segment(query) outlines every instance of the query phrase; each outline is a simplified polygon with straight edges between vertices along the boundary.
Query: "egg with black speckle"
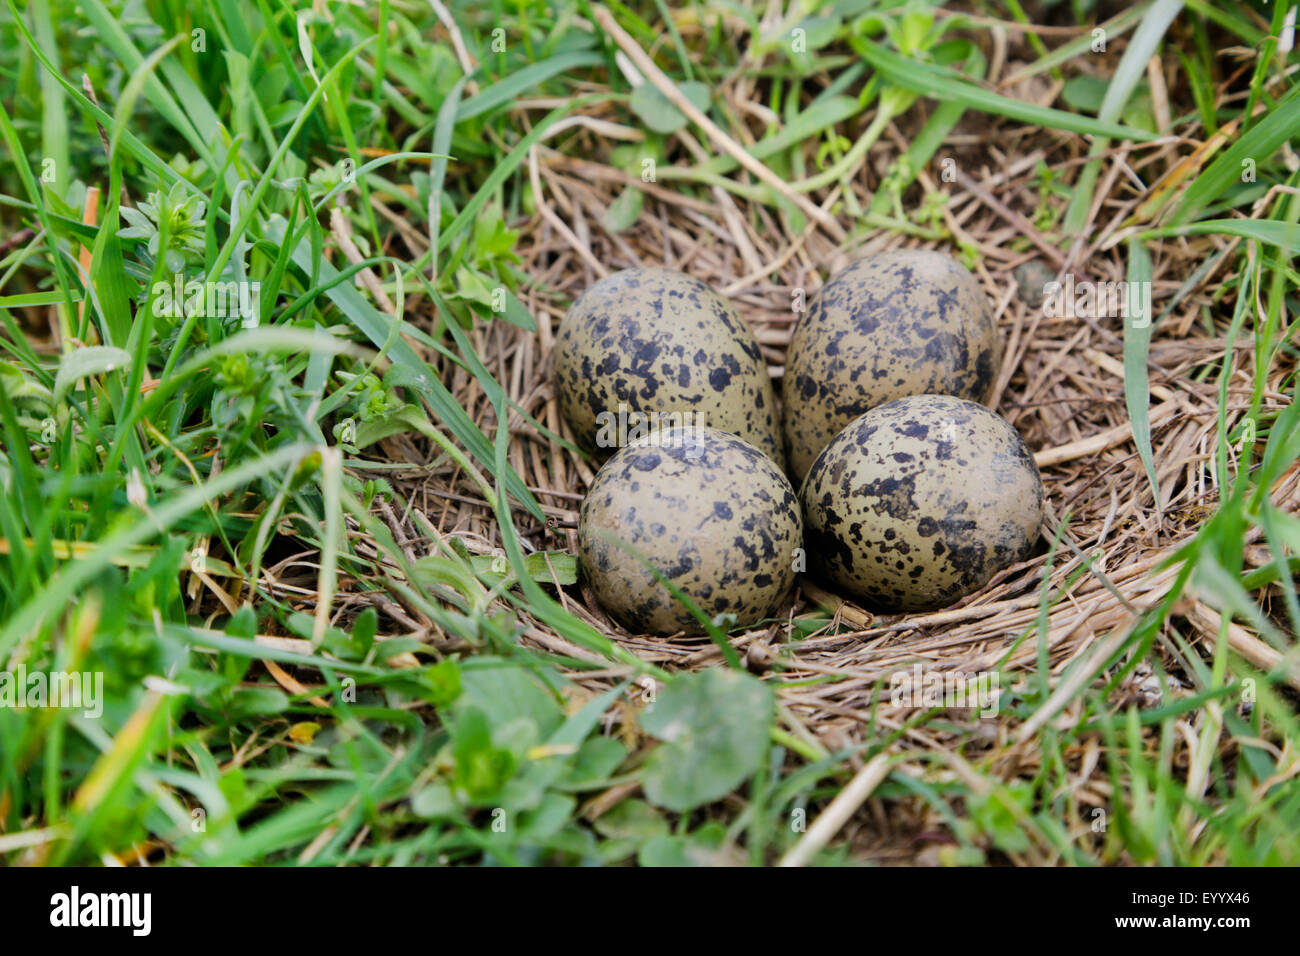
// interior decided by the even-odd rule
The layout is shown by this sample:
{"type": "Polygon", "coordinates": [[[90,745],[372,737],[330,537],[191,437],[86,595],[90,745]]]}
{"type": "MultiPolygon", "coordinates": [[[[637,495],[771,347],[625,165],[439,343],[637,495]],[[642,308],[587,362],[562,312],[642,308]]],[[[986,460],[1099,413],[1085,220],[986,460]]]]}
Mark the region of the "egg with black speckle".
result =
{"type": "Polygon", "coordinates": [[[969,271],[946,254],[924,250],[896,250],[868,256],[830,278],[795,326],[788,350],[784,376],[784,434],[786,459],[793,477],[801,479],[816,456],[839,431],[867,410],[894,399],[915,394],[947,394],[984,403],[990,398],[999,372],[1001,350],[995,320],[983,291],[969,271]]]}
{"type": "Polygon", "coordinates": [[[884,403],[850,422],[816,458],[800,490],[809,568],[835,587],[870,606],[889,611],[939,610],[980,589],[998,572],[1031,556],[1043,517],[1043,485],[1036,465],[1022,438],[1007,421],[981,404],[946,395],[919,395],[884,403]]]}
{"type": "Polygon", "coordinates": [[[603,458],[656,427],[670,427],[675,424],[711,427],[731,432],[755,445],[775,461],[781,461],[781,438],[775,394],[768,368],[752,332],[729,303],[702,281],[682,273],[662,268],[635,268],[614,273],[596,282],[576,301],[559,326],[553,353],[553,377],[559,408],[580,447],[603,458]]]}
{"type": "Polygon", "coordinates": [[[762,450],[728,432],[706,427],[675,427],[656,431],[619,450],[600,468],[581,506],[578,529],[580,568],[602,608],[630,632],[660,635],[705,633],[699,621],[650,570],[654,568],[698,606],[709,620],[733,613],[737,627],[753,624],[772,614],[793,585],[803,527],[796,494],[782,470],[762,450]]]}

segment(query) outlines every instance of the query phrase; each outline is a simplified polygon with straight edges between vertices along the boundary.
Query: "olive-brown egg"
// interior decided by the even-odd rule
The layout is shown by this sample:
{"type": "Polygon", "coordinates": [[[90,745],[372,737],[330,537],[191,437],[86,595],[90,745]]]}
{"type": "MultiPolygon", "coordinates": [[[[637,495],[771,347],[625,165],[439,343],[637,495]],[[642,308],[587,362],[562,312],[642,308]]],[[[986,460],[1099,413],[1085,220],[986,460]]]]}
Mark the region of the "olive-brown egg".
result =
{"type": "Polygon", "coordinates": [[[858,261],[829,280],[794,327],[784,377],[784,437],[788,467],[796,480],[802,478],[818,453],[848,423],[871,408],[900,397],[917,394],[948,394],[984,403],[990,397],[1000,366],[1000,350],[995,321],[983,291],[970,273],[948,255],[924,250],[901,250],[879,253],[858,261]]]}
{"type": "Polygon", "coordinates": [[[699,621],[656,577],[652,568],[691,599],[711,621],[724,614],[735,615],[735,625],[751,625],[774,612],[793,584],[797,549],[802,547],[802,523],[796,496],[783,471],[757,447],[727,432],[709,428],[670,428],[651,434],[619,450],[598,472],[581,506],[578,531],[580,568],[602,607],[630,632],[662,635],[705,632],[699,621]]]}
{"type": "Polygon", "coordinates": [[[596,282],[575,303],[560,325],[553,353],[553,373],[559,407],[579,446],[602,457],[654,428],[682,424],[719,428],[749,441],[774,460],[781,461],[781,445],[775,395],[768,369],[752,332],[730,304],[703,282],[682,273],[660,268],[636,268],[617,272],[596,282]]]}
{"type": "Polygon", "coordinates": [[[893,611],[931,610],[945,607],[983,587],[999,571],[1030,556],[1042,521],[1043,486],[1033,458],[1015,429],[996,413],[974,402],[940,394],[902,398],[879,406],[854,420],[830,442],[813,463],[800,491],[810,568],[840,590],[875,608],[893,611]]]}

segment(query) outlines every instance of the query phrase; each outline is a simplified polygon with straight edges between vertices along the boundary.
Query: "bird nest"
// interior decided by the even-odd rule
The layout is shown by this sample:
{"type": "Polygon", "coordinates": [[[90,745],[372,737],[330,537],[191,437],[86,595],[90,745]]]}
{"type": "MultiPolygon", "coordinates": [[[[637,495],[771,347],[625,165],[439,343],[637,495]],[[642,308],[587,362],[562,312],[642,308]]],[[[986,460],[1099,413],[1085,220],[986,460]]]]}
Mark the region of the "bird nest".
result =
{"type": "MultiPolygon", "coordinates": [[[[1043,192],[1045,174],[1067,183],[1082,165],[1085,140],[968,114],[945,142],[946,169],[937,160],[900,197],[902,211],[928,210],[928,219],[885,229],[863,213],[912,131],[891,125],[852,177],[813,195],[819,218],[723,191],[641,180],[609,162],[612,145],[637,136],[609,105],[594,107],[531,152],[527,166],[535,211],[516,224],[521,270],[530,278],[519,295],[537,321],[536,333],[498,321],[468,331],[474,348],[513,402],[552,431],[569,437],[557,409],[549,362],[558,323],[572,301],[601,276],[628,266],[659,266],[686,271],[730,298],[759,341],[779,391],[798,299],[810,301],[830,275],[862,255],[903,245],[941,249],[966,261],[994,307],[1005,358],[990,405],[1014,425],[1035,454],[1046,487],[1046,513],[1039,552],[953,607],[933,613],[885,615],[844,600],[804,576],[777,616],[730,639],[746,666],[778,687],[782,727],[816,752],[845,752],[857,770],[856,802],[843,813],[854,847],[878,860],[921,861],[937,850],[923,836],[944,827],[932,806],[918,796],[895,792],[888,813],[864,799],[891,769],[921,767],[977,785],[1035,775],[1043,758],[1035,739],[1046,727],[1078,724],[1081,680],[1106,689],[1114,704],[1157,705],[1191,687],[1185,652],[1209,657],[1221,639],[1258,669],[1272,668],[1280,655],[1254,632],[1221,616],[1219,601],[1183,585],[1179,549],[1198,533],[1222,494],[1216,462],[1221,376],[1226,363],[1228,434],[1245,424],[1254,391],[1254,339],[1226,340],[1234,299],[1219,293],[1237,261],[1230,238],[1210,236],[1151,241],[1154,321],[1147,363],[1154,486],[1134,438],[1124,386],[1124,321],[1113,299],[1081,309],[1044,307],[1044,286],[1061,277],[1105,291],[1126,280],[1122,227],[1145,195],[1134,183],[1175,162],[1184,148],[1168,142],[1118,146],[1105,157],[1090,223],[1072,245],[1041,232],[1042,213],[1063,207],[1066,197],[1043,192]],[[1045,699],[1031,710],[1004,708],[992,718],[968,706],[919,725],[916,705],[893,702],[890,683],[920,664],[931,675],[997,674],[1003,690],[1049,677],[1045,699]],[[1133,640],[1135,625],[1178,586],[1181,598],[1149,644],[1133,640]],[[611,231],[609,212],[628,187],[644,193],[641,213],[627,229],[611,231]],[[884,738],[890,743],[870,760],[857,751],[884,738]]],[[[398,435],[381,445],[387,457],[411,468],[384,473],[410,507],[379,506],[397,541],[418,558],[426,523],[478,553],[493,553],[502,543],[494,515],[475,484],[418,438],[398,435]]],[[[515,411],[510,420],[509,461],[544,508],[545,525],[516,510],[516,525],[526,549],[576,552],[577,509],[593,477],[593,462],[540,432],[515,411]]],[[[654,637],[622,631],[581,582],[553,589],[562,606],[637,656],[670,671],[718,666],[722,653],[707,637],[654,637]]],[[[603,692],[632,673],[577,646],[523,609],[522,642],[573,660],[568,675],[583,695],[603,692]]],[[[1064,750],[1077,807],[1105,805],[1111,786],[1092,737],[1064,750]]],[[[446,362],[443,381],[488,436],[497,429],[493,403],[470,371],[446,362]]],[[[442,653],[464,646],[419,615],[386,608],[442,653]]],[[[1281,360],[1263,391],[1262,418],[1287,403],[1283,381],[1294,369],[1281,360]]],[[[1300,473],[1293,467],[1272,488],[1274,501],[1294,510],[1300,473]]],[[[1174,743],[1176,766],[1191,764],[1196,711],[1174,743]]],[[[728,148],[678,134],[685,163],[728,148]]],[[[720,91],[742,117],[751,95],[739,80],[720,91]]],[[[1247,569],[1272,559],[1249,535],[1243,545],[1247,569]]],[[[635,743],[636,725],[628,712],[608,725],[635,743]]],[[[586,814],[596,817],[622,796],[611,792],[590,802],[586,814]]],[[[407,319],[428,326],[429,303],[411,302],[407,319]]],[[[1012,96],[1035,98],[1029,81],[1012,96]]],[[[1238,448],[1225,449],[1232,474],[1238,448]]],[[[1031,848],[1023,862],[1047,859],[1031,848]]]]}

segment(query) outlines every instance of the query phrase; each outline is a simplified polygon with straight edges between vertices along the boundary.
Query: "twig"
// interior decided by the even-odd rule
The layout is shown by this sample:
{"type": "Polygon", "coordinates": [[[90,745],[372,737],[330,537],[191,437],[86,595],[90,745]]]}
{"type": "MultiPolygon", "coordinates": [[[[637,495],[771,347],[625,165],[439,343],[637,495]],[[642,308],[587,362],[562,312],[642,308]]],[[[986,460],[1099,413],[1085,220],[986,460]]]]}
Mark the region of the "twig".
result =
{"type": "Polygon", "coordinates": [[[883,752],[878,754],[863,767],[817,818],[799,841],[781,860],[779,865],[783,867],[804,866],[839,831],[890,772],[890,754],[883,752]]]}

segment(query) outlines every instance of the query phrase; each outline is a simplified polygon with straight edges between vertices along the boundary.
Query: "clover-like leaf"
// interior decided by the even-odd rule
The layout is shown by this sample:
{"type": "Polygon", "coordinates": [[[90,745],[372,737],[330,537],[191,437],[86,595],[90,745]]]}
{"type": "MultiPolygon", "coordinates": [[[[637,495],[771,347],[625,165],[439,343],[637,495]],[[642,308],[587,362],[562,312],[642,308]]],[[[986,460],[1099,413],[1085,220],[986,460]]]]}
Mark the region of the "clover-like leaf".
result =
{"type": "MultiPolygon", "coordinates": [[[[630,108],[650,130],[663,134],[673,134],[687,125],[687,117],[655,87],[648,83],[643,83],[634,88],[630,98],[630,108]]],[[[677,88],[692,104],[702,111],[707,109],[711,96],[709,88],[706,84],[692,81],[680,84],[677,88]]]]}
{"type": "Polygon", "coordinates": [[[665,742],[651,754],[645,765],[643,785],[647,797],[656,805],[682,813],[723,797],[759,768],[775,710],[771,690],[757,678],[733,669],[713,669],[675,677],[660,693],[657,701],[644,711],[640,719],[641,728],[665,742]]]}

